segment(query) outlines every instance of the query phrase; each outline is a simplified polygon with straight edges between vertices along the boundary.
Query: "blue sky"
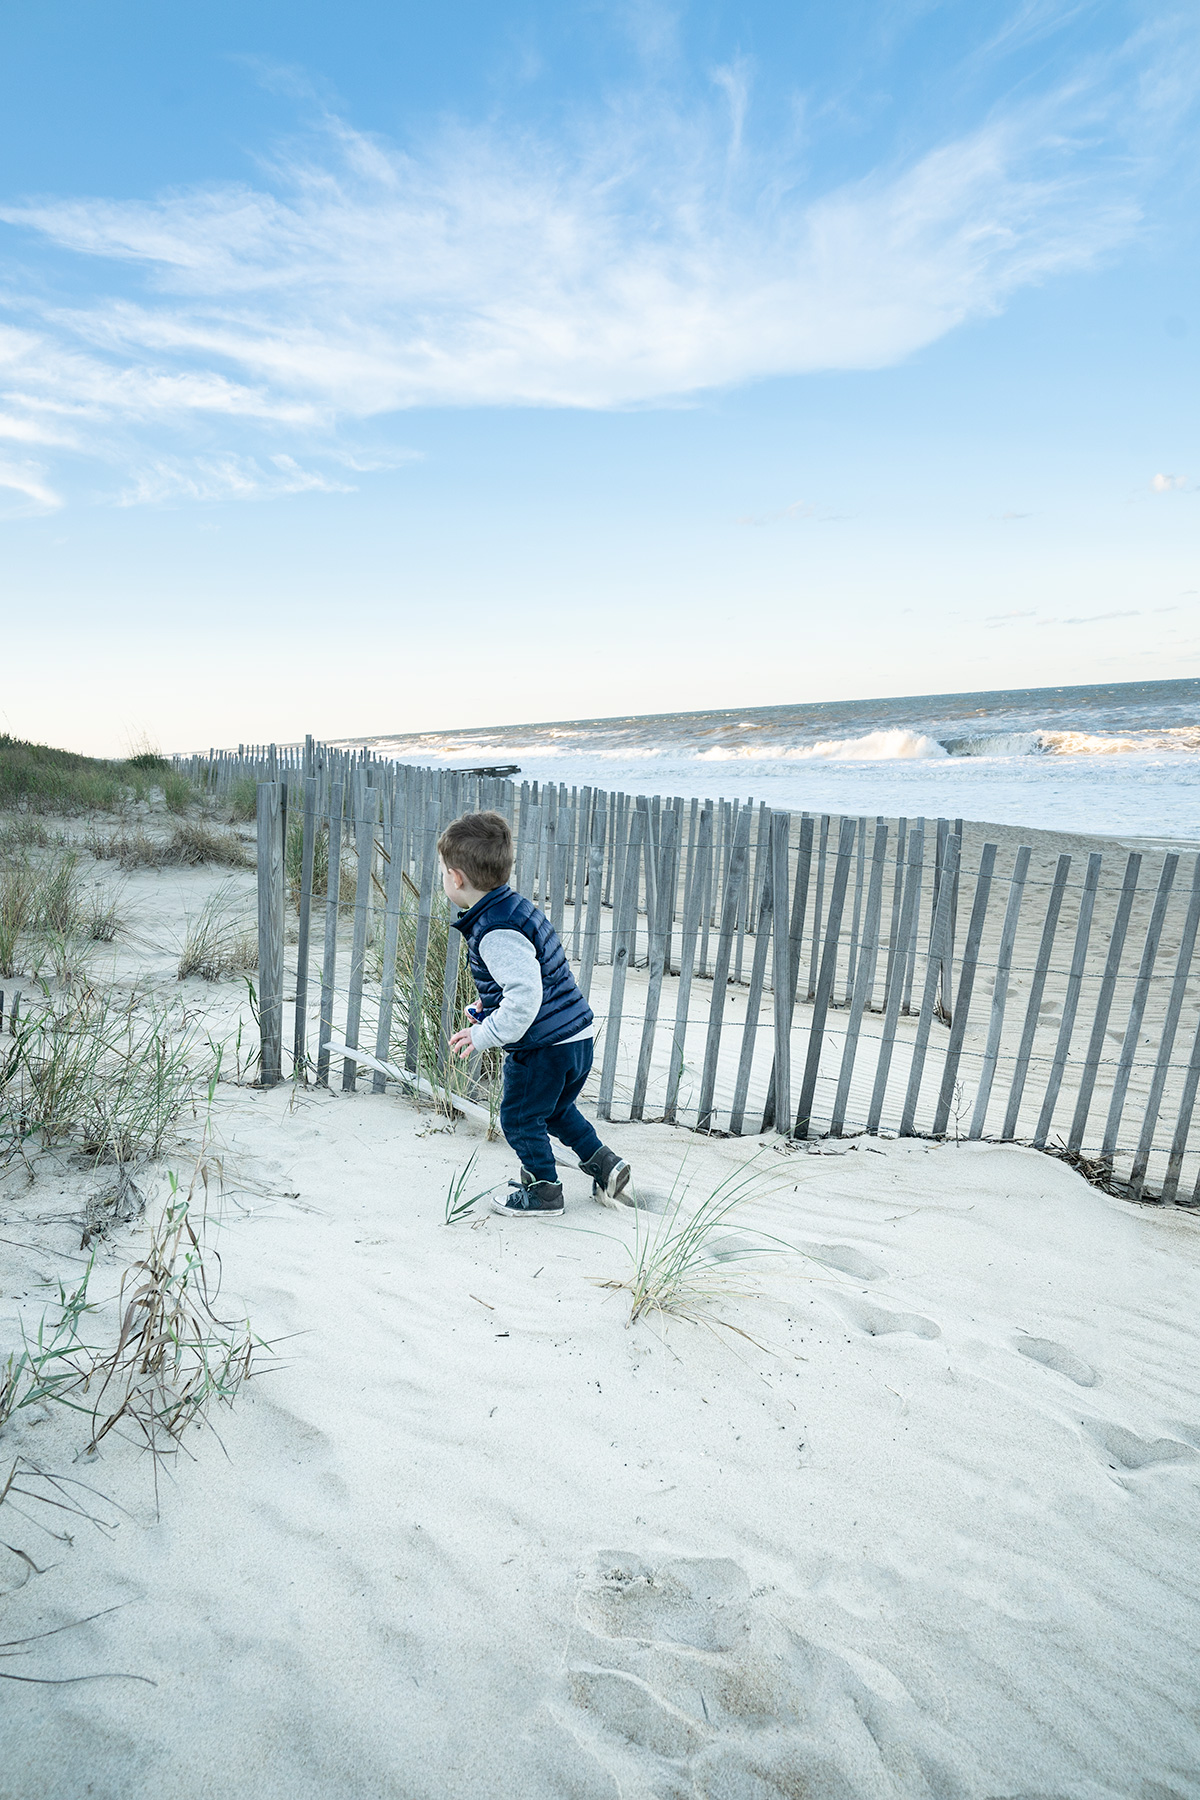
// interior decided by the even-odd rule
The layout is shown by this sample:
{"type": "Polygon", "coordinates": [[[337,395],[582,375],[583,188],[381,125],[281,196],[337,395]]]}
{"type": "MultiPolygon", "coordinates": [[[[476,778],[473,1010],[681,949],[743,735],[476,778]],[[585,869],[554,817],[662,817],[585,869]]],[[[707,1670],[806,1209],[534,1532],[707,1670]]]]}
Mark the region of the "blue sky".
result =
{"type": "Polygon", "coordinates": [[[1195,183],[1200,20],[1194,8],[1082,3],[583,5],[123,4],[42,2],[0,24],[0,523],[7,657],[0,730],[101,752],[146,734],[167,747],[683,708],[1194,674],[1200,671],[1195,183]]]}

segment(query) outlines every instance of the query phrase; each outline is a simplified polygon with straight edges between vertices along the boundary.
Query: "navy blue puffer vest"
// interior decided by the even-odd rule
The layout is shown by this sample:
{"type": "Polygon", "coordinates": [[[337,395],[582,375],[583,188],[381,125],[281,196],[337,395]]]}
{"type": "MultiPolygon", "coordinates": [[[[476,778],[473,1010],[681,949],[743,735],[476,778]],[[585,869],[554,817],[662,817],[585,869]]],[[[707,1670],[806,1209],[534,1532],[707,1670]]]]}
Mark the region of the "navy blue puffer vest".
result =
{"type": "Polygon", "coordinates": [[[494,1012],[502,1000],[502,990],[486,968],[477,946],[487,933],[499,929],[519,931],[532,943],[538,957],[543,987],[542,1005],[535,1019],[518,1043],[521,1048],[537,1048],[559,1043],[575,1036],[593,1022],[593,1014],[576,983],[556,931],[540,909],[506,885],[493,890],[451,923],[465,936],[470,969],[480,997],[484,1018],[494,1012]]]}

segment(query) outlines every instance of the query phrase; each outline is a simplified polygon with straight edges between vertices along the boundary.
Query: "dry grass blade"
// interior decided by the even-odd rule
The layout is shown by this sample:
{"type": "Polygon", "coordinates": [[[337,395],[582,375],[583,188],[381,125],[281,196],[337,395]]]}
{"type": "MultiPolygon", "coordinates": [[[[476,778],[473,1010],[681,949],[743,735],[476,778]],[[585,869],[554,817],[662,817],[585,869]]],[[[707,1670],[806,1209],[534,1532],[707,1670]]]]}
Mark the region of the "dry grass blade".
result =
{"type": "Polygon", "coordinates": [[[176,1444],[187,1425],[204,1419],[214,1398],[230,1405],[243,1383],[252,1376],[255,1356],[272,1348],[252,1332],[248,1323],[222,1319],[215,1310],[220,1283],[220,1258],[206,1246],[191,1213],[192,1190],[184,1197],[173,1183],[173,1197],[151,1239],[147,1253],[121,1281],[121,1320],[116,1347],[94,1363],[89,1377],[100,1382],[93,1405],[93,1433],[90,1449],[124,1420],[137,1428],[152,1452],[165,1450],[164,1438],[176,1444]]]}

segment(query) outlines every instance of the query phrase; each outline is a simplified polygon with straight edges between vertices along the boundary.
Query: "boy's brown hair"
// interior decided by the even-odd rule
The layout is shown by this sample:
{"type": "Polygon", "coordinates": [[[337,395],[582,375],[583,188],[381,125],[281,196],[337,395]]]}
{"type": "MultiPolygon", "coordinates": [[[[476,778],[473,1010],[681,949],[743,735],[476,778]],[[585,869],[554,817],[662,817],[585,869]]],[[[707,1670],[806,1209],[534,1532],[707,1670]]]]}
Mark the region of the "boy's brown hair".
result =
{"type": "Polygon", "coordinates": [[[446,867],[460,871],[472,887],[485,893],[508,882],[513,862],[512,834],[507,820],[496,811],[467,813],[447,826],[438,840],[437,849],[446,867]]]}

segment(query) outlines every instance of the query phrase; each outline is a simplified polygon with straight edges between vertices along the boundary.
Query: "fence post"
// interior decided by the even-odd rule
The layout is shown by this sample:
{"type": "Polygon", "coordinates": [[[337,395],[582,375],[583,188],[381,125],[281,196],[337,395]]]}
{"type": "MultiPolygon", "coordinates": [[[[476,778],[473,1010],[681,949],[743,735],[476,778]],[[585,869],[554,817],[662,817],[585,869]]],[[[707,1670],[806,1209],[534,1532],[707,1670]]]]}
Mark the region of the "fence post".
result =
{"type": "Polygon", "coordinates": [[[1142,860],[1141,853],[1131,852],[1128,858],[1116,915],[1110,931],[1108,950],[1083,1072],[1068,1137],[1068,1148],[1075,1153],[1081,1149],[1113,997],[1142,860]]]}
{"type": "Polygon", "coordinates": [[[1081,898],[1075,938],[1055,1052],[1032,1142],[1037,1149],[1044,1146],[1050,1127],[1062,1080],[1074,1026],[1086,963],[1086,956],[1102,862],[1102,854],[1094,851],[1089,856],[1081,898]]]}
{"type": "Polygon", "coordinates": [[[835,985],[841,926],[856,828],[856,819],[842,816],[840,823],[839,839],[819,971],[816,984],[812,1018],[794,1134],[797,1138],[808,1138],[810,1128],[827,1014],[835,985]]]}
{"type": "Polygon", "coordinates": [[[1100,1153],[1109,1159],[1114,1154],[1131,1072],[1166,911],[1179,859],[1176,853],[1168,853],[1164,858],[1158,888],[1146,937],[1138,976],[1134,988],[1100,1153]]]}
{"type": "Polygon", "coordinates": [[[1130,1178],[1132,1190],[1136,1196],[1141,1194],[1177,1032],[1200,921],[1200,854],[1194,860],[1192,886],[1156,1062],[1130,1178]]]}
{"type": "MultiPolygon", "coordinates": [[[[788,907],[790,814],[777,811],[771,815],[771,858],[772,906],[774,927],[772,979],[773,995],[774,1057],[772,1093],[775,1126],[786,1136],[791,1123],[791,1034],[798,966],[797,928],[783,930],[788,907]]],[[[799,924],[802,928],[803,905],[801,901],[799,924]]]]}
{"type": "Polygon", "coordinates": [[[940,1000],[939,991],[943,961],[949,936],[954,877],[958,866],[960,844],[956,836],[947,839],[944,861],[940,865],[938,898],[928,950],[926,971],[916,1037],[914,1042],[899,1135],[914,1136],[915,1118],[932,1022],[940,1000]]]}
{"type": "Polygon", "coordinates": [[[697,1131],[710,1131],[720,1047],[720,1038],[739,902],[741,878],[749,853],[750,813],[744,810],[739,816],[732,845],[724,890],[721,923],[710,1004],[697,1124],[697,1131]]]}
{"type": "Polygon", "coordinates": [[[695,855],[685,893],[685,902],[680,951],[680,968],[664,1116],[667,1122],[674,1123],[677,1114],[678,1094],[686,1055],[686,1030],[697,951],[697,939],[712,857],[713,812],[711,803],[705,801],[695,841],[695,855]]]}
{"type": "Polygon", "coordinates": [[[281,1081],[284,923],[284,859],[282,793],[279,782],[262,782],[257,785],[257,844],[259,1011],[261,1054],[259,1084],[267,1088],[281,1081]]]}
{"type": "MultiPolygon", "coordinates": [[[[304,798],[301,885],[300,893],[293,1054],[293,1074],[299,1075],[305,1067],[312,896],[316,829],[316,779],[310,774],[304,778],[304,798]]],[[[309,761],[312,739],[306,739],[306,761],[309,761]]]]}
{"type": "MultiPolygon", "coordinates": [[[[943,1066],[943,1076],[933,1126],[933,1136],[944,1135],[953,1104],[958,1070],[973,991],[980,945],[985,921],[998,845],[987,843],[983,847],[964,951],[957,995],[954,999],[949,1039],[943,1066]]],[[[943,972],[952,956],[954,912],[957,901],[957,873],[951,885],[950,917],[947,929],[947,962],[943,962],[943,972]]],[[[943,1006],[948,997],[943,991],[943,1006]]]]}
{"type": "MultiPolygon", "coordinates": [[[[877,963],[888,830],[881,818],[876,825],[862,939],[857,956],[854,985],[850,997],[850,1010],[829,1135],[839,1137],[842,1133],[863,1015],[869,1002],[877,963]]],[[[860,819],[860,831],[865,827],[866,819],[860,819]]]]}
{"type": "Polygon", "coordinates": [[[992,995],[992,1004],[984,1056],[968,1135],[973,1140],[982,1136],[998,1058],[1007,999],[1008,984],[1031,853],[1031,846],[1019,846],[1014,865],[1002,928],[992,995]]]}
{"type": "Polygon", "coordinates": [[[644,837],[648,814],[635,809],[630,820],[630,832],[612,936],[612,969],[605,1034],[603,1063],[596,1110],[598,1119],[611,1120],[612,1101],[620,1042],[620,1030],[626,974],[633,934],[639,882],[638,861],[644,837]]]}
{"type": "MultiPolygon", "coordinates": [[[[362,1000],[366,941],[374,858],[375,832],[379,801],[378,790],[372,787],[363,791],[361,812],[356,822],[357,875],[345,1041],[350,1049],[357,1049],[362,1000]]],[[[343,1059],[342,1087],[344,1091],[355,1091],[358,1072],[357,1060],[348,1057],[343,1059]]]]}

